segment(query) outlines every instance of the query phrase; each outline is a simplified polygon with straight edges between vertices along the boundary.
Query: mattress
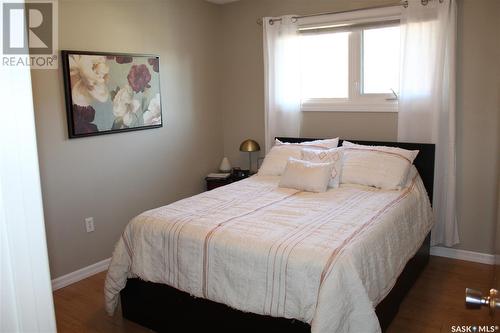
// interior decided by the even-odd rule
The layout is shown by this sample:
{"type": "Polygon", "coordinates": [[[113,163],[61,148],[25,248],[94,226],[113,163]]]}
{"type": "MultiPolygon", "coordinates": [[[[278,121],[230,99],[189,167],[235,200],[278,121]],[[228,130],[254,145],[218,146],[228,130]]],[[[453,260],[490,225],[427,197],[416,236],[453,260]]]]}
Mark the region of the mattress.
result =
{"type": "Polygon", "coordinates": [[[256,176],[155,209],[143,213],[133,219],[127,226],[115,248],[105,283],[106,308],[109,314],[113,313],[118,303],[120,290],[125,287],[127,278],[137,277],[146,281],[166,284],[195,296],[222,303],[242,311],[278,317],[293,318],[310,324],[312,333],[335,332],[379,332],[380,328],[374,308],[390,291],[407,262],[417,251],[433,224],[431,207],[422,181],[416,173],[408,182],[408,186],[400,191],[379,190],[371,187],[348,185],[322,193],[311,193],[278,187],[279,177],[256,176]]]}

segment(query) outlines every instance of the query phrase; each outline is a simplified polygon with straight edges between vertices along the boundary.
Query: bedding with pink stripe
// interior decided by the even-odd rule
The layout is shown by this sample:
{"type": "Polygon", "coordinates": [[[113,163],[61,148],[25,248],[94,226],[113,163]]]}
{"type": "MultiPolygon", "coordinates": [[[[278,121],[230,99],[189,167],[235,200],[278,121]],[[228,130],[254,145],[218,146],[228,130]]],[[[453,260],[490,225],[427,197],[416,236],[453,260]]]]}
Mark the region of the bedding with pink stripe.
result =
{"type": "Polygon", "coordinates": [[[347,185],[321,193],[302,192],[278,187],[279,177],[257,176],[142,213],[130,222],[116,246],[107,276],[105,287],[106,309],[112,315],[118,302],[119,293],[125,286],[127,277],[136,277],[148,281],[166,284],[196,296],[226,304],[239,310],[278,317],[294,318],[311,324],[313,333],[334,332],[379,332],[380,328],[374,310],[375,306],[388,294],[406,263],[417,251],[432,225],[432,213],[423,183],[417,174],[406,188],[399,191],[383,190],[365,186],[347,185]]]}

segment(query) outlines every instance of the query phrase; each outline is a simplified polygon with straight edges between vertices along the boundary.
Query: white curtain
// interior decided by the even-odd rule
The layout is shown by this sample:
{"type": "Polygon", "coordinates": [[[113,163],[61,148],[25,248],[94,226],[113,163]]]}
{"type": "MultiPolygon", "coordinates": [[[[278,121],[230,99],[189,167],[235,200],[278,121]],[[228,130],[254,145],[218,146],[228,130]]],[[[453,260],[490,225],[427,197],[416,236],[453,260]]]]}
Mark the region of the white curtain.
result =
{"type": "Polygon", "coordinates": [[[401,89],[398,118],[398,141],[436,143],[436,153],[433,206],[435,214],[436,223],[432,233],[432,244],[440,244],[451,246],[459,242],[456,215],[456,201],[455,96],[455,69],[457,5],[455,0],[433,0],[423,6],[420,0],[409,0],[408,7],[403,10],[402,22],[402,52],[401,89]]]}
{"type": "Polygon", "coordinates": [[[263,19],[263,26],[265,82],[265,144],[267,153],[272,146],[276,136],[291,136],[298,137],[300,133],[301,120],[300,103],[300,68],[298,28],[295,19],[291,16],[285,16],[271,22],[271,18],[267,17],[263,19]]]}

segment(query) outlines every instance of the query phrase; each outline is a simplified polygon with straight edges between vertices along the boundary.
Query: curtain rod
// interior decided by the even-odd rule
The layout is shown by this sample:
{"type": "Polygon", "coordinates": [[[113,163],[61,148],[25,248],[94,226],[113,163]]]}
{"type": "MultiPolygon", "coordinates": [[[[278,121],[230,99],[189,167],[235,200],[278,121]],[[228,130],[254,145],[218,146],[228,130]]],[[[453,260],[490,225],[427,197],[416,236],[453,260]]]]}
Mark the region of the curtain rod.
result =
{"type": "MultiPolygon", "coordinates": [[[[353,12],[361,10],[367,10],[374,9],[391,7],[398,6],[402,6],[407,9],[408,5],[408,0],[404,0],[398,4],[386,5],[381,5],[361,8],[348,10],[339,11],[325,12],[313,14],[303,15],[294,16],[293,18],[296,20],[303,18],[321,16],[326,15],[346,13],[353,12]]],[[[270,24],[282,20],[280,17],[275,19],[270,19],[270,24]]],[[[427,5],[431,0],[421,0],[422,5],[427,5]]],[[[257,24],[262,25],[264,20],[260,17],[257,21],[257,24]]],[[[439,0],[440,4],[445,0],[439,0]]]]}

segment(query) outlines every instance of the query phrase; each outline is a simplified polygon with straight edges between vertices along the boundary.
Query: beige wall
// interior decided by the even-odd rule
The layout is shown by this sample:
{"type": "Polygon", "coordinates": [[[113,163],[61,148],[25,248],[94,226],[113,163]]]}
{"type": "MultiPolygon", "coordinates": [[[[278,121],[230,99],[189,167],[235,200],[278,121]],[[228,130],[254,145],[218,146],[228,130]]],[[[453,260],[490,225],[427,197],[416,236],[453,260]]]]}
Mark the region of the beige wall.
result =
{"type": "Polygon", "coordinates": [[[500,133],[499,120],[500,116],[498,76],[500,53],[500,40],[498,35],[500,31],[500,0],[464,0],[459,2],[459,24],[457,90],[457,181],[458,188],[457,201],[461,243],[458,248],[475,251],[493,253],[493,232],[496,219],[497,190],[496,181],[499,175],[498,155],[500,151],[500,133]]]}
{"type": "Polygon", "coordinates": [[[395,141],[397,138],[397,113],[391,113],[355,112],[348,112],[344,113],[338,112],[304,112],[302,121],[301,136],[306,137],[320,138],[327,137],[334,137],[338,136],[342,138],[366,140],[395,141]]]}
{"type": "MultiPolygon", "coordinates": [[[[457,248],[492,253],[492,233],[495,216],[496,195],[495,182],[498,172],[497,155],[500,150],[498,120],[499,115],[498,82],[495,75],[499,60],[499,0],[460,0],[459,39],[457,119],[458,209],[461,243],[457,248]]],[[[259,143],[264,144],[264,102],[262,42],[262,27],[254,23],[259,18],[265,16],[277,16],[287,14],[304,14],[356,8],[381,4],[392,4],[400,1],[350,0],[242,0],[222,7],[222,32],[223,46],[221,58],[222,80],[221,88],[222,94],[221,104],[224,124],[224,153],[234,164],[246,167],[246,156],[238,151],[239,142],[248,137],[255,138],[259,143]]],[[[301,136],[312,137],[340,136],[347,138],[374,140],[397,140],[397,114],[385,113],[367,113],[309,112],[304,114],[301,136]]]]}
{"type": "Polygon", "coordinates": [[[66,122],[62,74],[61,70],[33,70],[33,85],[39,154],[47,233],[52,279],[109,257],[127,222],[141,212],[202,191],[204,187],[203,177],[217,167],[222,155],[222,127],[218,105],[216,82],[219,76],[214,65],[217,61],[219,8],[202,0],[189,0],[153,1],[145,0],[123,1],[59,1],[59,41],[60,49],[148,53],[160,55],[164,128],[68,140],[66,122]],[[96,232],[85,233],[84,217],[95,217],[96,232]]]}

